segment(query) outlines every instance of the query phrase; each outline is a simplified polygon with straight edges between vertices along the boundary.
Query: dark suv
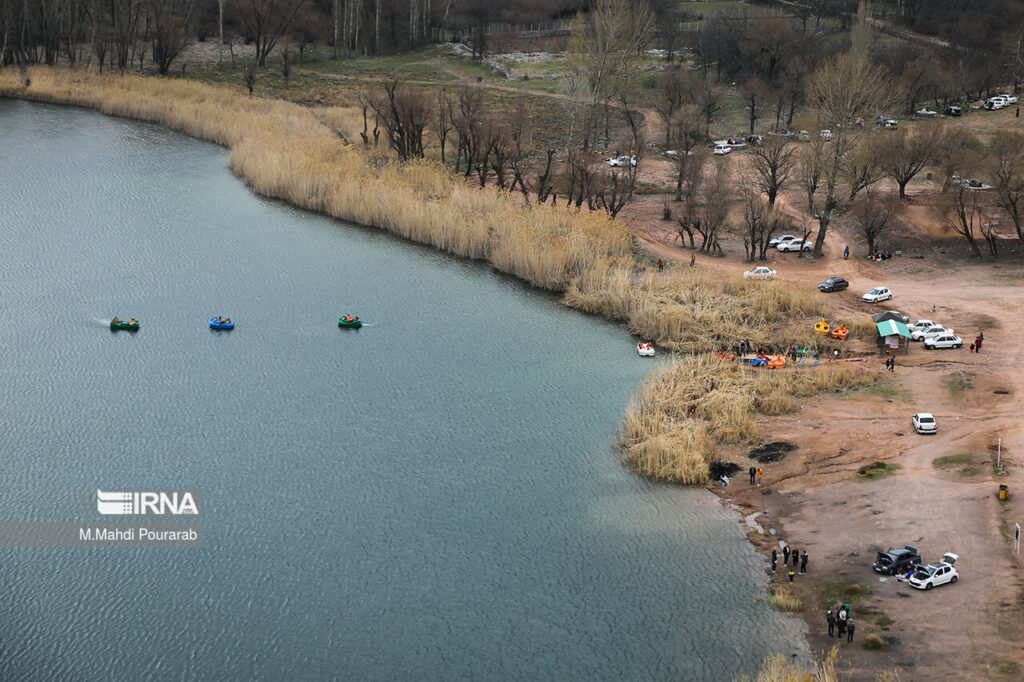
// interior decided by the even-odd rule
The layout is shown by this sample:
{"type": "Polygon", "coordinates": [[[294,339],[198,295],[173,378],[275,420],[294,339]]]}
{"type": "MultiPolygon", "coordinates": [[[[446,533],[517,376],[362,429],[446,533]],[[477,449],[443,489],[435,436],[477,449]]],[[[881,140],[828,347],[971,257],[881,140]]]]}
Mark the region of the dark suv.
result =
{"type": "Polygon", "coordinates": [[[888,575],[905,572],[910,565],[919,566],[922,562],[921,558],[916,547],[908,545],[901,549],[895,549],[891,548],[885,552],[878,552],[876,560],[873,565],[873,570],[878,573],[888,575]]]}

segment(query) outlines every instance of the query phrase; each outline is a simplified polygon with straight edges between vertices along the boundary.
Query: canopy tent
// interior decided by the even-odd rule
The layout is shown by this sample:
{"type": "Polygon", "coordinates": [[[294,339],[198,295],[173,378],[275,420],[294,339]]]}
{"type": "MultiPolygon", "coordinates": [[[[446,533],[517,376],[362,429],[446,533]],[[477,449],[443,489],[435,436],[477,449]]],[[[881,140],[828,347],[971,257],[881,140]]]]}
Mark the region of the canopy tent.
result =
{"type": "Polygon", "coordinates": [[[909,350],[909,341],[911,337],[910,331],[904,323],[891,319],[876,323],[880,339],[889,350],[898,350],[902,344],[905,352],[909,350]]]}
{"type": "Polygon", "coordinates": [[[878,332],[881,337],[899,336],[911,338],[911,334],[907,326],[901,322],[894,320],[885,320],[876,324],[878,332]]]}

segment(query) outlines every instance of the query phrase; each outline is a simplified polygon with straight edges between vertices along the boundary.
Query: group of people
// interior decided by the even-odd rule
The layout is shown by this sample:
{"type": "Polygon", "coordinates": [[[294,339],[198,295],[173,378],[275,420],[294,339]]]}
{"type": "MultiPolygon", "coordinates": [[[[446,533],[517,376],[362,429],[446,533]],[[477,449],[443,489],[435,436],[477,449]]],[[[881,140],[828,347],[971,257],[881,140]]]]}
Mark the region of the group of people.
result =
{"type": "Polygon", "coordinates": [[[763,470],[756,467],[752,466],[749,468],[750,484],[755,485],[756,480],[756,486],[760,488],[763,478],[763,470]]]}
{"type": "Polygon", "coordinates": [[[885,365],[887,370],[894,373],[896,361],[895,356],[891,356],[886,358],[885,365]]]}
{"type": "Polygon", "coordinates": [[[359,320],[358,316],[352,317],[354,316],[348,315],[346,314],[344,318],[345,322],[354,322],[359,320]]]}
{"type": "MultiPolygon", "coordinates": [[[[792,559],[792,568],[788,573],[789,582],[793,583],[798,567],[800,574],[807,574],[808,553],[805,549],[802,554],[798,548],[791,548],[787,543],[782,550],[782,566],[784,570],[787,567],[792,559]]],[[[776,573],[779,553],[778,550],[773,548],[771,555],[771,562],[772,572],[776,573]]]]}
{"type": "MultiPolygon", "coordinates": [[[[118,317],[114,317],[112,321],[113,324],[122,324],[122,322],[118,317]]],[[[133,317],[128,324],[134,324],[137,320],[133,317]]]]}
{"type": "Polygon", "coordinates": [[[828,610],[826,616],[829,637],[838,636],[840,639],[845,633],[847,636],[847,641],[852,643],[855,627],[850,609],[849,604],[836,605],[836,612],[828,610]]]}
{"type": "Polygon", "coordinates": [[[984,339],[983,331],[979,333],[974,342],[970,345],[969,350],[976,353],[980,353],[980,349],[984,339]]]}
{"type": "Polygon", "coordinates": [[[893,256],[892,252],[883,252],[879,251],[871,254],[870,256],[870,260],[875,261],[882,261],[887,260],[892,258],[893,256]]]}
{"type": "Polygon", "coordinates": [[[228,324],[232,323],[230,318],[223,318],[220,316],[217,317],[217,322],[220,324],[228,324]]]}

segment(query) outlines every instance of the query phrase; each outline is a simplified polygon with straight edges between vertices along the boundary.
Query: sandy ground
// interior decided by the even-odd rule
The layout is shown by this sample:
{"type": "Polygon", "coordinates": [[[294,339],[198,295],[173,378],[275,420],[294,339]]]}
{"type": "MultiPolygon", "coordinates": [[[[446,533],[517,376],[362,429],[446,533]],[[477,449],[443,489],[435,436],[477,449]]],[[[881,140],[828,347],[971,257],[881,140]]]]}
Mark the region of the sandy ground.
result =
{"type": "MultiPolygon", "coordinates": [[[[986,334],[981,354],[962,349],[926,351],[919,342],[897,357],[896,372],[883,375],[881,390],[844,397],[823,396],[807,402],[798,414],[760,420],[765,441],[791,440],[799,449],[778,462],[762,465],[737,448],[721,454],[741,467],[726,496],[747,514],[760,512],[751,537],[767,556],[780,537],[809,553],[808,576],[797,576],[795,588],[805,605],[812,649],[818,652],[838,643],[826,634],[824,592],[861,584],[868,594],[855,608],[856,642],[840,644],[843,679],[872,680],[883,671],[899,669],[901,680],[950,679],[1024,679],[1024,645],[1018,633],[1024,625],[1019,557],[1012,553],[1013,523],[1024,522],[1016,497],[1024,492],[1024,435],[1019,414],[1024,375],[1014,328],[1024,306],[1024,268],[1016,257],[992,265],[955,258],[961,247],[952,239],[942,249],[926,239],[942,233],[913,202],[926,202],[931,183],[916,183],[904,232],[922,234],[922,248],[882,263],[840,257],[844,244],[858,245],[833,230],[823,259],[798,259],[795,254],[771,253],[769,265],[784,279],[815,284],[835,274],[852,282],[849,291],[828,295],[837,313],[854,317],[893,308],[952,327],[969,343],[980,330],[986,334]],[[872,573],[875,551],[916,544],[926,562],[938,561],[947,550],[959,555],[960,582],[923,593],[872,573]],[[863,464],[880,460],[901,466],[893,475],[873,481],[858,480],[855,472],[863,464]],[[920,436],[911,429],[910,415],[922,410],[936,414],[939,434],[920,436]],[[860,295],[877,284],[891,287],[896,295],[891,303],[873,305],[860,302],[860,295]],[[936,469],[935,458],[970,453],[974,468],[963,471],[936,469]],[[752,463],[765,469],[763,489],[749,486],[746,470],[752,463]],[[956,372],[966,373],[970,387],[950,391],[942,380],[956,372]],[[994,448],[1001,437],[1007,477],[994,475],[994,448]],[[885,651],[865,650],[860,644],[873,632],[889,642],[885,651]],[[1010,487],[1011,501],[1001,504],[996,497],[1000,482],[1010,487]]],[[[623,213],[644,246],[658,257],[689,261],[692,251],[679,247],[674,224],[661,221],[663,196],[643,197],[623,213]]],[[[732,272],[747,269],[741,244],[727,241],[725,258],[698,257],[698,266],[732,272]]],[[[884,358],[874,344],[851,340],[850,351],[882,370],[884,358]]],[[[652,158],[646,180],[660,184],[669,169],[652,158]]],[[[801,197],[790,190],[783,199],[797,207],[801,197]]],[[[780,568],[776,580],[787,580],[780,568]]]]}

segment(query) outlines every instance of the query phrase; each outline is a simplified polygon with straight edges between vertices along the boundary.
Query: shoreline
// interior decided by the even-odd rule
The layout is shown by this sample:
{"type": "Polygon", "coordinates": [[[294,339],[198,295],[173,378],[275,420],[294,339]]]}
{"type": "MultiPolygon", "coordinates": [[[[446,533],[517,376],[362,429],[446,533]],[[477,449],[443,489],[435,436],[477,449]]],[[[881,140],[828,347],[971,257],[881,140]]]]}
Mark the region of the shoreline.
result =
{"type": "MultiPolygon", "coordinates": [[[[197,112],[216,117],[225,104],[201,99],[188,113],[175,112],[172,102],[160,102],[139,97],[119,112],[118,101],[110,102],[72,90],[72,85],[82,86],[82,81],[114,81],[121,88],[121,98],[130,98],[132,81],[153,80],[136,77],[99,77],[79,72],[59,72],[72,82],[48,92],[19,91],[3,78],[15,75],[8,70],[7,75],[0,71],[0,96],[93,109],[105,114],[155,123],[198,139],[221,145],[230,151],[230,169],[257,194],[285,201],[292,205],[343,220],[387,231],[415,242],[426,244],[460,257],[488,261],[493,267],[539,288],[560,292],[575,291],[580,300],[571,306],[614,322],[633,321],[625,308],[608,309],[602,300],[586,299],[620,273],[624,262],[616,253],[621,243],[614,240],[602,248],[598,237],[596,251],[582,258],[584,265],[569,263],[573,259],[581,259],[580,253],[563,254],[564,260],[554,268],[559,276],[552,278],[547,270],[533,268],[531,263],[518,261],[501,248],[510,249],[508,244],[491,245],[492,230],[472,235],[468,241],[453,240],[435,220],[428,223],[435,232],[403,229],[377,207],[344,206],[331,202],[323,182],[315,185],[311,201],[290,190],[283,177],[296,169],[293,153],[284,143],[271,150],[270,160],[257,154],[257,142],[246,132],[234,134],[222,125],[205,125],[193,118],[197,112]],[[600,281],[590,286],[575,282],[595,267],[600,281]],[[280,170],[269,177],[256,157],[280,170]],[[496,250],[505,267],[491,258],[496,250]],[[566,275],[571,272],[577,273],[573,278],[566,275]]],[[[273,100],[248,101],[235,95],[224,95],[242,108],[240,115],[250,121],[247,131],[268,128],[255,120],[265,113],[296,124],[320,142],[327,141],[323,130],[307,129],[320,124],[311,117],[307,108],[273,100]],[[270,112],[255,111],[269,106],[270,112]]],[[[398,187],[415,192],[426,188],[436,199],[443,190],[466,195],[470,203],[483,197],[483,202],[507,211],[512,202],[489,189],[486,194],[470,189],[455,181],[438,186],[436,178],[403,178],[402,169],[389,168],[389,178],[398,187]]],[[[540,212],[553,215],[555,232],[572,226],[575,221],[585,221],[584,228],[600,233],[609,223],[604,217],[552,210],[545,206],[540,212]]],[[[335,146],[329,153],[335,163],[345,161],[337,140],[333,140],[335,146]]],[[[41,72],[52,76],[54,72],[30,69],[33,87],[38,87],[41,72]]],[[[364,182],[380,179],[374,177],[356,182],[360,204],[366,193],[364,182]]],[[[696,350],[697,341],[686,338],[676,348],[696,350]]],[[[546,250],[553,245],[542,240],[533,246],[533,251],[546,250]]],[[[183,89],[193,88],[212,92],[218,89],[188,83],[183,89]]],[[[518,225],[507,231],[515,236],[524,226],[518,225]]],[[[534,206],[527,214],[531,219],[537,217],[538,211],[534,206]]],[[[811,645],[810,627],[803,640],[811,645]]],[[[652,279],[647,285],[653,289],[659,284],[652,279]]],[[[737,521],[746,523],[741,510],[737,521]]],[[[432,201],[432,208],[447,202],[432,201]]],[[[634,308],[636,301],[632,299],[625,304],[634,308]]],[[[529,230],[527,237],[536,236],[536,230],[529,230]]],[[[299,153],[309,153],[308,147],[303,146],[299,153]]],[[[617,232],[625,233],[617,224],[617,232]]]]}

